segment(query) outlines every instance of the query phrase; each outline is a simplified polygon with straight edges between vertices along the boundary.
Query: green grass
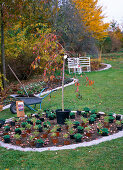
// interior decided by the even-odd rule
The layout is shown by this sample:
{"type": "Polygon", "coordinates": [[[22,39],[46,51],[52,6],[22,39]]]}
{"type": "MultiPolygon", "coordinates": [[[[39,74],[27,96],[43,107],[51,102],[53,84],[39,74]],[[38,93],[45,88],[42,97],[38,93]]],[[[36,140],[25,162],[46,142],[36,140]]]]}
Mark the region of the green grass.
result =
{"type": "Polygon", "coordinates": [[[0,148],[1,149],[0,156],[0,169],[2,169],[9,168],[10,170],[23,169],[36,169],[57,170],[65,170],[76,169],[93,170],[97,169],[98,170],[119,170],[123,169],[122,155],[123,145],[123,138],[118,138],[120,139],[113,140],[109,142],[102,143],[96,146],[87,147],[83,147],[72,150],[52,151],[47,151],[39,153],[37,152],[26,152],[14,151],[12,150],[8,151],[4,148],[0,148]]]}
{"type": "MultiPolygon", "coordinates": [[[[4,168],[15,169],[48,169],[53,170],[62,169],[66,170],[73,169],[82,169],[93,170],[97,169],[101,170],[106,169],[119,170],[123,169],[123,163],[122,159],[123,153],[123,137],[118,139],[107,142],[102,143],[96,146],[86,147],[79,148],[75,150],[52,151],[41,152],[43,153],[33,152],[24,152],[9,150],[9,151],[4,148],[0,147],[0,169],[6,169],[4,168]]],[[[122,77],[123,73],[123,57],[114,55],[116,57],[103,58],[103,62],[108,63],[112,65],[111,69],[99,72],[93,72],[87,73],[88,78],[95,81],[93,88],[90,86],[83,86],[83,79],[78,74],[77,77],[79,79],[80,85],[79,89],[82,96],[82,100],[76,99],[76,89],[75,85],[70,86],[65,88],[64,93],[64,98],[65,108],[68,108],[72,110],[76,110],[80,105],[82,108],[87,107],[91,109],[96,109],[99,111],[110,112],[114,112],[118,114],[123,114],[123,107],[122,109],[123,97],[122,93],[123,91],[123,81],[122,77]]],[[[52,93],[51,98],[50,102],[48,96],[42,103],[42,109],[50,108],[54,106],[61,109],[61,90],[59,90],[55,93],[52,93]]],[[[13,116],[8,109],[0,112],[0,118],[8,118],[13,116]]],[[[25,112],[30,111],[27,109],[25,109],[25,112]]]]}

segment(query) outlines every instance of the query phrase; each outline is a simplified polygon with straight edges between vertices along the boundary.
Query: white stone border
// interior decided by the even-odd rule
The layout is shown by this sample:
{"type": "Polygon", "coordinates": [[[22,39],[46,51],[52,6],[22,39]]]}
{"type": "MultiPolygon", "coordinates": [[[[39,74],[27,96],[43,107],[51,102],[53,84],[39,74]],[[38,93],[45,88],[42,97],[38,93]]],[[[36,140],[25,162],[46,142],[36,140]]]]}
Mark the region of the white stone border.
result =
{"type": "MultiPolygon", "coordinates": [[[[102,63],[100,63],[106,65],[106,68],[101,69],[99,70],[95,70],[95,72],[100,71],[106,70],[112,67],[110,64],[102,63]]],[[[70,85],[72,85],[77,82],[77,79],[72,79],[74,80],[70,83],[63,86],[66,87],[70,85]]],[[[10,108],[10,106],[11,104],[5,106],[4,105],[3,110],[10,108]]],[[[46,94],[50,92],[50,89],[49,91],[43,92],[41,95],[41,96],[46,94]]],[[[57,90],[62,88],[62,86],[61,86],[59,87],[58,87],[52,90],[57,90]]],[[[39,94],[35,95],[35,96],[39,96],[37,95],[39,94]]]]}
{"type": "Polygon", "coordinates": [[[1,141],[0,142],[0,146],[5,148],[9,150],[10,149],[22,151],[26,152],[27,151],[39,152],[48,151],[55,151],[59,150],[74,149],[80,147],[84,147],[89,146],[96,145],[103,142],[108,141],[122,137],[123,137],[123,131],[121,131],[117,133],[112,135],[103,137],[97,140],[92,140],[94,141],[80,143],[76,144],[66,145],[59,147],[54,146],[52,147],[36,148],[23,148],[19,146],[17,146],[10,144],[5,143],[1,141]]]}
{"type": "MultiPolygon", "coordinates": [[[[122,137],[123,137],[123,130],[115,134],[103,137],[96,140],[93,140],[89,142],[78,143],[76,144],[66,145],[59,147],[54,146],[52,147],[37,148],[33,148],[27,147],[29,148],[23,148],[19,146],[14,145],[5,143],[1,141],[0,142],[0,146],[6,148],[6,149],[10,149],[22,151],[32,151],[36,152],[51,151],[63,150],[68,149],[74,149],[80,147],[84,147],[89,146],[96,145],[103,142],[108,141],[122,137]]],[[[6,122],[12,121],[10,120],[13,118],[8,118],[10,119],[6,119],[6,122]]],[[[106,113],[103,112],[97,112],[103,115],[106,113]]],[[[121,115],[121,120],[123,120],[123,115],[121,115]]],[[[114,112],[113,116],[116,117],[116,115],[114,112]]],[[[73,111],[71,112],[75,112],[77,111],[73,111]]]]}
{"type": "MultiPolygon", "coordinates": [[[[77,82],[77,79],[70,78],[74,80],[72,82],[65,85],[63,86],[65,87],[72,85],[77,82]]],[[[43,93],[39,96],[42,96],[50,92],[51,90],[49,90],[45,92],[41,92],[43,93]]],[[[10,108],[10,106],[11,104],[5,106],[4,105],[3,110],[10,108]]],[[[58,87],[52,90],[56,90],[63,88],[62,87],[62,86],[61,86],[59,87],[58,87]]],[[[34,95],[37,96],[38,96],[38,94],[34,95]]]]}
{"type": "Polygon", "coordinates": [[[102,69],[98,70],[94,70],[97,71],[101,71],[106,70],[112,67],[110,64],[102,63],[100,63],[106,65],[106,67],[102,69]]]}

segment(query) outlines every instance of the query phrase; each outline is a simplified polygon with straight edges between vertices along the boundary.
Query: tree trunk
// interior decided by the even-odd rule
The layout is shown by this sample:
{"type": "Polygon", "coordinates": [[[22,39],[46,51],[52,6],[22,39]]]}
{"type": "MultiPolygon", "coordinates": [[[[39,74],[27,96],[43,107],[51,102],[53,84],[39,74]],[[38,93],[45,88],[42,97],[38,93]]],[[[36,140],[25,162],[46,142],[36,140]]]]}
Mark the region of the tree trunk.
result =
{"type": "Polygon", "coordinates": [[[6,75],[5,60],[5,56],[4,41],[4,28],[3,13],[3,6],[1,3],[1,71],[4,76],[2,79],[3,87],[4,89],[6,86],[6,81],[5,78],[6,80],[6,75]]]}
{"type": "Polygon", "coordinates": [[[63,72],[62,85],[62,111],[64,111],[64,75],[65,63],[65,59],[63,57],[63,72]]]}

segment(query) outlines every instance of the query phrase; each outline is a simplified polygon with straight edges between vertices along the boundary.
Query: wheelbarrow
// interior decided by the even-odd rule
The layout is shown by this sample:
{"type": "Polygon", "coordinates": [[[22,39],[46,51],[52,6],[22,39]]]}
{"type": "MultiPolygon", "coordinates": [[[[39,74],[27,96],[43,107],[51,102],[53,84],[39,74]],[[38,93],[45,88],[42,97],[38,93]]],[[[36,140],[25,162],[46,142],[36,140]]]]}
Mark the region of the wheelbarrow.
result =
{"type": "Polygon", "coordinates": [[[16,94],[11,95],[9,95],[15,99],[15,100],[17,100],[12,102],[10,106],[10,111],[14,114],[18,113],[17,112],[16,109],[16,101],[24,101],[22,102],[24,102],[24,106],[28,107],[29,109],[35,111],[36,113],[37,109],[36,111],[36,105],[39,104],[40,104],[40,108],[41,110],[41,105],[44,98],[53,92],[57,90],[52,90],[45,95],[46,96],[40,97],[42,92],[47,88],[43,88],[42,90],[38,95],[24,96],[16,94]],[[32,106],[30,105],[34,105],[34,109],[32,106]]]}

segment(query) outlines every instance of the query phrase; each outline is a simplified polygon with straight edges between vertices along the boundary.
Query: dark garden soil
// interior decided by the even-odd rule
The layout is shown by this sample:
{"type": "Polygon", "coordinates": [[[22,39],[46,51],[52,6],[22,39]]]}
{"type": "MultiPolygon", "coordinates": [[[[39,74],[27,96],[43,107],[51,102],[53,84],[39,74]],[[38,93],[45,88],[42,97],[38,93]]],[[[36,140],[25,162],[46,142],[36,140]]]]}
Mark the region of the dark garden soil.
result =
{"type": "MultiPolygon", "coordinates": [[[[68,126],[66,125],[61,125],[61,132],[58,126],[56,129],[57,129],[54,133],[60,136],[55,137],[51,137],[52,132],[55,125],[59,125],[57,124],[57,120],[56,118],[53,120],[49,120],[49,118],[46,118],[46,113],[44,116],[43,114],[44,120],[45,121],[40,123],[40,124],[42,128],[42,132],[39,132],[40,131],[35,129],[36,128],[36,124],[34,123],[31,123],[34,125],[31,125],[31,131],[30,133],[26,132],[29,130],[27,128],[23,128],[22,130],[22,122],[27,122],[28,119],[32,120],[30,121],[33,122],[34,122],[34,119],[32,119],[36,116],[32,116],[31,118],[18,118],[17,119],[15,123],[15,126],[11,126],[9,122],[3,125],[0,126],[2,126],[0,129],[0,141],[4,141],[4,135],[9,135],[10,137],[10,143],[14,145],[18,145],[25,148],[26,147],[28,147],[35,148],[34,141],[35,141],[40,138],[44,141],[44,143],[42,147],[59,146],[61,146],[65,145],[64,141],[68,140],[68,144],[72,144],[76,143],[75,139],[71,139],[70,136],[69,129],[72,129],[74,131],[73,134],[79,133],[76,127],[74,127],[74,122],[77,121],[79,121],[79,126],[82,126],[84,129],[82,133],[81,132],[82,137],[82,141],[81,142],[89,141],[101,138],[103,134],[103,130],[106,132],[106,131],[108,132],[103,135],[106,135],[107,136],[118,132],[116,122],[115,124],[116,120],[115,118],[113,123],[108,123],[108,125],[104,125],[104,119],[105,115],[101,115],[100,118],[96,118],[96,119],[93,124],[89,124],[89,122],[88,122],[85,124],[84,125],[81,119],[82,115],[83,114],[79,115],[76,113],[74,119],[70,119],[73,123],[71,126],[70,124],[68,129],[68,126]],[[20,144],[16,144],[16,140],[14,136],[15,134],[15,129],[16,129],[19,128],[21,129],[20,142],[21,140],[20,144]],[[52,124],[48,128],[44,128],[44,122],[46,122],[48,121],[52,124]],[[9,125],[10,129],[9,131],[5,131],[5,127],[9,125]],[[86,127],[88,127],[89,125],[91,129],[90,130],[88,134],[87,131],[86,127]],[[54,138],[59,142],[54,144],[52,140],[54,138]],[[68,137],[66,139],[63,137],[66,132],[68,135],[68,137]],[[100,125],[97,123],[103,123],[101,124],[102,126],[101,127],[97,126],[100,125]],[[31,135],[33,139],[31,142],[30,137],[31,135]],[[48,137],[44,138],[44,134],[48,137]],[[23,134],[27,135],[25,137],[21,137],[25,135],[23,134]],[[31,143],[33,143],[34,146],[33,147],[31,143]],[[36,134],[36,132],[38,132],[40,133],[36,134]],[[47,133],[46,131],[47,129],[47,133]]],[[[90,116],[89,112],[86,121],[90,116]]],[[[36,120],[41,118],[39,117],[40,118],[36,118],[36,120]]],[[[119,120],[120,122],[122,121],[120,120],[119,120]]]]}

